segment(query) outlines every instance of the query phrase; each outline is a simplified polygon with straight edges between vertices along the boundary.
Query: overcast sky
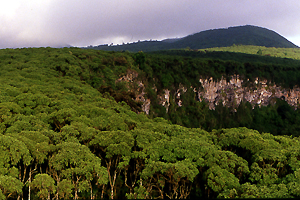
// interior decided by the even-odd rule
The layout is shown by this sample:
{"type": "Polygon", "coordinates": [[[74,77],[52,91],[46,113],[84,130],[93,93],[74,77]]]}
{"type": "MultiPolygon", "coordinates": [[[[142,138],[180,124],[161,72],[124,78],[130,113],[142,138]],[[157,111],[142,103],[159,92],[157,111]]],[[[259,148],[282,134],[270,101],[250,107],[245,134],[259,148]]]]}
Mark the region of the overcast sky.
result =
{"type": "Polygon", "coordinates": [[[70,45],[75,46],[83,46],[104,44],[133,42],[139,40],[159,40],[167,38],[181,37],[208,29],[224,28],[233,26],[246,25],[254,25],[264,27],[273,30],[288,39],[295,44],[300,46],[300,0],[0,0],[0,48],[29,47],[70,45]]]}

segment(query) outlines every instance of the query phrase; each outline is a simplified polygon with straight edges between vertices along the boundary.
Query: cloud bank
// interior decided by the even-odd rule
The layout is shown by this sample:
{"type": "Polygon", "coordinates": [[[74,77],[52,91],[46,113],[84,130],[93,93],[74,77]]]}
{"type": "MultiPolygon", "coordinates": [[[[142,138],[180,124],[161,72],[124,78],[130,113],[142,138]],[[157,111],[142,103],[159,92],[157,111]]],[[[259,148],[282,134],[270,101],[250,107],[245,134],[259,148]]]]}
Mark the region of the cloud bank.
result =
{"type": "Polygon", "coordinates": [[[299,24],[300,16],[300,1],[296,0],[266,0],[262,1],[258,0],[249,0],[242,1],[230,0],[226,1],[220,0],[145,0],[141,1],[133,0],[87,0],[83,1],[79,0],[10,0],[9,3],[0,3],[0,48],[30,47],[45,46],[62,46],[67,44],[75,46],[83,46],[104,44],[111,43],[125,43],[139,40],[160,39],[186,36],[187,35],[209,29],[222,28],[249,24],[268,28],[277,32],[285,37],[293,39],[292,42],[299,46],[295,41],[300,41],[300,28],[299,24]]]}

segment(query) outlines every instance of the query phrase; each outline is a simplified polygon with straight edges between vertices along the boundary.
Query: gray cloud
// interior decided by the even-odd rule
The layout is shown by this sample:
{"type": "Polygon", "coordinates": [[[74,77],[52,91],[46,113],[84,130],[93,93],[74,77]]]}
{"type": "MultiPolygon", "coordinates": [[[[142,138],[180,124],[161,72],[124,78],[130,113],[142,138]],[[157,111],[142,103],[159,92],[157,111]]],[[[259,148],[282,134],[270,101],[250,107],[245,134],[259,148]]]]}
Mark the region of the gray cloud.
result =
{"type": "Polygon", "coordinates": [[[300,1],[296,0],[266,0],[262,1],[258,0],[200,0],[145,0],[141,1],[133,0],[52,0],[44,1],[48,3],[36,3],[32,0],[29,4],[25,2],[20,5],[13,17],[9,17],[0,14],[0,21],[2,24],[0,31],[0,48],[12,47],[35,46],[52,46],[68,44],[76,46],[99,45],[97,44],[111,43],[132,42],[137,40],[160,39],[174,37],[179,37],[205,30],[210,29],[249,24],[265,27],[273,30],[286,37],[295,39],[300,36],[300,27],[298,26],[300,17],[300,1]]]}

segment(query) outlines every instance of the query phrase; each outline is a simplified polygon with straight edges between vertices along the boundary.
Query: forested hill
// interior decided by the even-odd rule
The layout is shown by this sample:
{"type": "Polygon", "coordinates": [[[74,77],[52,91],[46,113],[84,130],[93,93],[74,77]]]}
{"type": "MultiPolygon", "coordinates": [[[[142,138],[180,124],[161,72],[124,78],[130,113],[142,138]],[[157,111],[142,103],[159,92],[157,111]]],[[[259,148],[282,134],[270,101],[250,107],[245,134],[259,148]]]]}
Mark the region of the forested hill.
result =
{"type": "Polygon", "coordinates": [[[110,46],[106,45],[101,45],[88,48],[101,50],[120,51],[124,51],[126,50],[134,52],[141,51],[153,51],[175,49],[185,49],[183,48],[200,49],[218,47],[226,47],[234,45],[249,45],[270,47],[287,48],[297,48],[297,46],[292,43],[282,36],[275,32],[271,30],[265,28],[250,25],[242,26],[231,27],[224,29],[218,29],[208,30],[197,33],[181,38],[172,39],[168,39],[161,41],[144,41],[135,43],[131,43],[120,45],[114,45],[110,46]]]}
{"type": "MultiPolygon", "coordinates": [[[[176,56],[150,55],[100,51],[71,48],[56,49],[48,48],[31,48],[27,49],[0,49],[0,199],[143,199],[166,198],[174,199],[203,198],[286,198],[299,197],[300,155],[300,141],[298,136],[278,136],[245,128],[237,128],[206,131],[200,128],[189,128],[174,124],[160,117],[154,118],[157,113],[167,114],[163,106],[155,105],[150,117],[140,112],[138,102],[133,101],[134,95],[129,90],[138,91],[138,85],[144,85],[140,81],[149,82],[146,91],[153,100],[158,96],[154,93],[181,83],[187,87],[197,82],[197,71],[210,76],[217,72],[225,75],[227,69],[234,73],[249,69],[253,70],[252,75],[268,76],[269,72],[266,63],[249,63],[245,66],[238,62],[176,56]],[[150,80],[158,82],[155,89],[150,80]]],[[[170,117],[187,122],[197,116],[195,124],[205,121],[205,112],[209,112],[205,105],[195,101],[192,90],[188,89],[184,98],[185,105],[180,108],[173,105],[169,110],[170,117]],[[176,115],[176,108],[180,115],[176,115]]],[[[297,63],[289,67],[282,64],[272,64],[276,75],[298,75],[297,63]]],[[[254,109],[259,116],[258,124],[262,118],[275,119],[277,108],[269,107],[265,113],[254,109]]],[[[279,112],[288,120],[293,118],[292,109],[285,111],[288,105],[281,102],[279,112]]],[[[292,132],[300,131],[297,126],[292,126],[292,132]]],[[[225,115],[229,110],[223,110],[225,115]]]]}

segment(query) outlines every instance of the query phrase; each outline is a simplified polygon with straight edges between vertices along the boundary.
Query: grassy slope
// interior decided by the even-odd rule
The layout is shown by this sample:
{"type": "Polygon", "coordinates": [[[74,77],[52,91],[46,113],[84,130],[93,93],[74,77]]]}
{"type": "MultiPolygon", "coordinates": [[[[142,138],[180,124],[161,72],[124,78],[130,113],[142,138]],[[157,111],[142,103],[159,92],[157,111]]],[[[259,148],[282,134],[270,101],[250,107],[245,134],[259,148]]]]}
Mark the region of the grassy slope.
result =
{"type": "Polygon", "coordinates": [[[226,47],[217,47],[213,48],[201,49],[201,51],[213,51],[232,52],[236,52],[250,54],[254,54],[258,55],[259,50],[263,51],[262,52],[262,55],[267,55],[277,57],[286,58],[290,58],[300,60],[300,48],[284,48],[266,47],[262,46],[244,45],[232,45],[234,46],[226,47]]]}

